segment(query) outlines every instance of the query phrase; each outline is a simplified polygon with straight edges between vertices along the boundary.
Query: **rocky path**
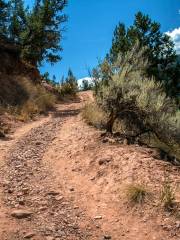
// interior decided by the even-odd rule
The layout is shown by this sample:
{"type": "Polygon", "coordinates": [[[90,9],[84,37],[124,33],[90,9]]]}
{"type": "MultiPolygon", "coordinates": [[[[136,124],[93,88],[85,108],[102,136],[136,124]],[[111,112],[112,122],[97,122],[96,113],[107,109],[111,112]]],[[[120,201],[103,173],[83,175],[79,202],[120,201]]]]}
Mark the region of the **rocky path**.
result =
{"type": "Polygon", "coordinates": [[[0,216],[0,240],[16,240],[29,239],[40,240],[55,240],[62,239],[73,240],[84,239],[101,240],[105,239],[148,240],[178,240],[180,236],[180,223],[177,217],[165,212],[159,204],[159,195],[164,179],[164,173],[168,172],[169,178],[172,182],[172,186],[176,188],[176,197],[179,201],[179,188],[180,180],[179,169],[166,163],[154,160],[149,149],[144,149],[137,146],[131,146],[103,143],[98,131],[86,125],[80,116],[80,111],[85,101],[90,97],[89,93],[81,93],[79,102],[58,105],[56,112],[38,122],[26,126],[15,133],[14,140],[0,143],[0,150],[2,154],[0,158],[1,165],[0,194],[1,199],[0,204],[1,211],[0,216]],[[153,196],[144,206],[133,207],[128,204],[125,194],[125,189],[128,183],[144,183],[153,196]]]}

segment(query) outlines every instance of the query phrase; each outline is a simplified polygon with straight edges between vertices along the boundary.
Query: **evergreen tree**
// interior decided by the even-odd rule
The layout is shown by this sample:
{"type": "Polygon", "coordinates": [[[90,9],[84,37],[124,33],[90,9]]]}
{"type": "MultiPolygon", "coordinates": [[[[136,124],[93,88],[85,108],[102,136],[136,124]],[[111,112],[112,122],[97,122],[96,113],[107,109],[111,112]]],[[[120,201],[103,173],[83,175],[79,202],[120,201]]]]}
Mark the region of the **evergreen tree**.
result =
{"type": "Polygon", "coordinates": [[[65,22],[67,18],[62,12],[67,3],[67,0],[37,0],[33,9],[32,13],[27,16],[27,28],[22,37],[23,43],[23,49],[22,54],[23,58],[31,63],[36,66],[41,64],[44,60],[51,62],[49,63],[54,63],[60,60],[59,51],[63,50],[60,45],[60,42],[62,38],[62,29],[61,25],[65,22]]]}
{"type": "Polygon", "coordinates": [[[111,62],[115,62],[117,59],[119,53],[124,54],[128,52],[135,44],[138,41],[141,47],[147,46],[146,56],[148,56],[148,60],[153,64],[157,65],[159,63],[163,65],[167,65],[170,61],[171,62],[175,60],[176,56],[174,49],[174,44],[166,34],[160,32],[160,24],[151,20],[151,19],[148,15],[144,15],[139,11],[135,16],[134,24],[128,28],[125,28],[125,25],[121,23],[117,26],[114,32],[114,35],[112,43],[112,47],[110,51],[110,56],[111,62]]]}
{"type": "Polygon", "coordinates": [[[77,80],[73,73],[71,69],[69,69],[68,72],[68,74],[65,80],[65,82],[69,85],[71,90],[73,91],[71,92],[75,92],[73,93],[77,92],[78,88],[78,85],[77,80]]]}
{"type": "Polygon", "coordinates": [[[77,85],[77,80],[73,73],[71,69],[68,70],[68,75],[66,79],[66,82],[70,84],[71,85],[77,85]]]}
{"type": "Polygon", "coordinates": [[[59,85],[59,91],[62,96],[69,95],[75,95],[78,90],[78,87],[77,80],[73,73],[71,69],[69,69],[68,72],[68,74],[66,78],[64,80],[64,75],[62,78],[59,85]]]}
{"type": "Polygon", "coordinates": [[[4,0],[0,0],[0,36],[5,36],[7,35],[8,19],[8,5],[4,0]]]}
{"type": "Polygon", "coordinates": [[[145,15],[140,12],[138,12],[135,16],[134,24],[126,29],[124,24],[119,24],[115,30],[109,57],[111,64],[115,63],[117,59],[119,54],[124,55],[132,48],[138,40],[140,47],[146,47],[147,49],[145,53],[146,57],[148,58],[149,64],[146,70],[148,76],[155,76],[156,80],[164,81],[163,82],[166,89],[168,94],[172,96],[177,94],[177,91],[169,91],[169,86],[171,90],[173,89],[177,89],[177,83],[176,83],[178,76],[174,76],[173,72],[175,71],[174,67],[176,60],[177,56],[174,49],[174,45],[169,36],[168,36],[160,31],[160,24],[151,20],[151,18],[147,15],[145,15]]]}
{"type": "Polygon", "coordinates": [[[127,52],[129,48],[129,44],[127,36],[126,28],[124,24],[123,23],[119,23],[119,24],[115,29],[113,38],[112,43],[112,47],[110,51],[110,58],[111,62],[115,62],[117,59],[119,53],[123,53],[127,52]]]}
{"type": "Polygon", "coordinates": [[[10,3],[10,9],[11,9],[10,13],[10,17],[9,32],[9,37],[11,41],[20,45],[22,44],[22,36],[25,31],[26,31],[27,25],[27,11],[24,7],[24,3],[23,0],[11,0],[10,3]]]}
{"type": "Polygon", "coordinates": [[[62,85],[64,84],[65,80],[64,75],[63,75],[59,83],[62,85]]]}
{"type": "Polygon", "coordinates": [[[31,11],[29,9],[25,9],[23,0],[10,0],[8,5],[4,0],[0,0],[0,34],[11,40],[13,43],[18,44],[21,50],[21,57],[28,62],[37,67],[37,66],[41,65],[43,61],[49,61],[50,63],[54,63],[61,59],[59,53],[62,49],[61,45],[62,33],[63,30],[62,25],[67,19],[66,15],[62,14],[63,10],[67,3],[67,0],[36,0],[34,6],[31,11]]]}
{"type": "Polygon", "coordinates": [[[46,82],[50,82],[50,77],[48,72],[45,72],[42,76],[42,77],[46,82]]]}

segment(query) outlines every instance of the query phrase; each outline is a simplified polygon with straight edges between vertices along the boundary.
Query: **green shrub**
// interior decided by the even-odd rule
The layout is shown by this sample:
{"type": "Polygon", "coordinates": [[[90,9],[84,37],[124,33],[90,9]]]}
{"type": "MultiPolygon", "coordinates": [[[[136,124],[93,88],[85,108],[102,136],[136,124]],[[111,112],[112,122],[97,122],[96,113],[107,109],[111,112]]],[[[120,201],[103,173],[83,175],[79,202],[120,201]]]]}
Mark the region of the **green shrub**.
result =
{"type": "Polygon", "coordinates": [[[156,82],[153,78],[151,79],[146,77],[144,69],[146,69],[148,64],[144,56],[144,49],[139,49],[138,43],[126,56],[119,56],[118,60],[115,67],[116,70],[108,84],[101,84],[96,96],[97,104],[108,114],[107,131],[112,132],[114,123],[117,119],[125,124],[129,134],[133,134],[134,137],[138,139],[145,134],[150,134],[154,136],[165,145],[168,152],[176,156],[176,158],[180,158],[180,112],[173,100],[167,97],[164,89],[161,83],[156,82]]]}
{"type": "Polygon", "coordinates": [[[76,94],[78,90],[78,85],[77,80],[73,73],[71,69],[69,69],[68,72],[68,74],[66,78],[64,80],[64,76],[62,79],[60,84],[57,88],[58,92],[59,92],[60,96],[71,95],[76,95],[76,94]]]}
{"type": "Polygon", "coordinates": [[[60,95],[60,96],[71,95],[76,95],[78,88],[77,90],[77,85],[75,84],[71,84],[67,82],[66,82],[62,84],[57,88],[60,95]]]}

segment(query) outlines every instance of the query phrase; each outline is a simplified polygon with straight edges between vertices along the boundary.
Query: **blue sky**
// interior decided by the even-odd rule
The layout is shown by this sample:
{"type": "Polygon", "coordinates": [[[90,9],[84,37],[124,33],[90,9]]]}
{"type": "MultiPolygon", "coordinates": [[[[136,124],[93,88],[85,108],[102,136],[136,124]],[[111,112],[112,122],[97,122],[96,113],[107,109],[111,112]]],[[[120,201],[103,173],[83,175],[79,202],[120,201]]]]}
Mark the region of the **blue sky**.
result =
{"type": "MultiPolygon", "coordinates": [[[[52,74],[56,76],[57,82],[64,75],[66,75],[70,66],[77,78],[82,78],[88,75],[88,69],[92,69],[97,64],[98,60],[103,58],[108,51],[111,45],[113,30],[119,21],[123,22],[128,26],[133,23],[135,13],[139,10],[146,14],[149,14],[152,19],[161,23],[162,31],[171,33],[174,40],[178,40],[180,44],[180,0],[69,0],[69,4],[65,11],[69,18],[68,22],[65,25],[67,30],[64,34],[64,38],[62,42],[63,52],[61,53],[62,61],[52,66],[49,63],[40,68],[42,73],[48,71],[52,77],[52,74]],[[176,31],[172,30],[176,29],[176,31]]],[[[29,0],[24,0],[28,3],[33,3],[29,0]]]]}

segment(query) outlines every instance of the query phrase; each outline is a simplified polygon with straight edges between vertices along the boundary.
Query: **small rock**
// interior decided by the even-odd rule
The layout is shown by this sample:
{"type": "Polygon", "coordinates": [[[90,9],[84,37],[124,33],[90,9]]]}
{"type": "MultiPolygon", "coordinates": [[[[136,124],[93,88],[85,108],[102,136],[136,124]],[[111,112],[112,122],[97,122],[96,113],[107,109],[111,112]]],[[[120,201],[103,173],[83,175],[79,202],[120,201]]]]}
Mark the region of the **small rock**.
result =
{"type": "Polygon", "coordinates": [[[41,207],[38,209],[41,211],[46,211],[48,208],[45,206],[41,207]]]}
{"type": "Polygon", "coordinates": [[[95,179],[95,176],[94,176],[89,179],[92,181],[96,180],[95,179]]]}
{"type": "Polygon", "coordinates": [[[128,140],[126,139],[124,139],[123,142],[124,145],[128,145],[128,140]]]}
{"type": "Polygon", "coordinates": [[[21,199],[17,202],[21,205],[25,205],[25,200],[23,199],[21,199]]]}
{"type": "Polygon", "coordinates": [[[29,233],[27,233],[24,237],[25,239],[29,239],[35,236],[35,233],[31,232],[29,233]]]}
{"type": "Polygon", "coordinates": [[[23,194],[26,194],[24,195],[28,194],[29,190],[28,188],[23,188],[22,190],[23,194]]]}
{"type": "Polygon", "coordinates": [[[8,189],[8,193],[10,194],[13,193],[13,189],[8,189]]]}
{"type": "Polygon", "coordinates": [[[51,191],[46,194],[49,195],[55,196],[59,195],[59,192],[55,191],[51,191]]]}
{"type": "Polygon", "coordinates": [[[102,238],[105,240],[112,239],[110,235],[106,235],[102,238]]]}
{"type": "Polygon", "coordinates": [[[102,216],[95,216],[94,218],[95,220],[99,220],[102,219],[102,216]]]}
{"type": "Polygon", "coordinates": [[[72,186],[69,190],[72,192],[73,190],[74,192],[74,188],[72,186]]]}
{"type": "Polygon", "coordinates": [[[63,200],[63,196],[58,196],[54,199],[57,201],[59,201],[63,200]]]}
{"type": "Polygon", "coordinates": [[[46,240],[54,240],[54,237],[50,236],[48,236],[47,235],[46,240]]]}
{"type": "Polygon", "coordinates": [[[14,210],[11,214],[11,216],[16,218],[21,219],[30,217],[33,213],[27,210],[14,210]]]}
{"type": "Polygon", "coordinates": [[[99,163],[99,165],[107,164],[108,163],[112,161],[112,159],[110,158],[103,158],[105,159],[100,159],[98,163],[99,163]]]}
{"type": "Polygon", "coordinates": [[[110,140],[108,138],[104,138],[102,141],[104,143],[106,143],[110,140]]]}
{"type": "Polygon", "coordinates": [[[176,221],[176,228],[178,228],[179,230],[180,226],[180,221],[176,221]]]}
{"type": "Polygon", "coordinates": [[[116,142],[116,140],[114,139],[109,139],[109,143],[111,144],[115,144],[116,142]]]}

